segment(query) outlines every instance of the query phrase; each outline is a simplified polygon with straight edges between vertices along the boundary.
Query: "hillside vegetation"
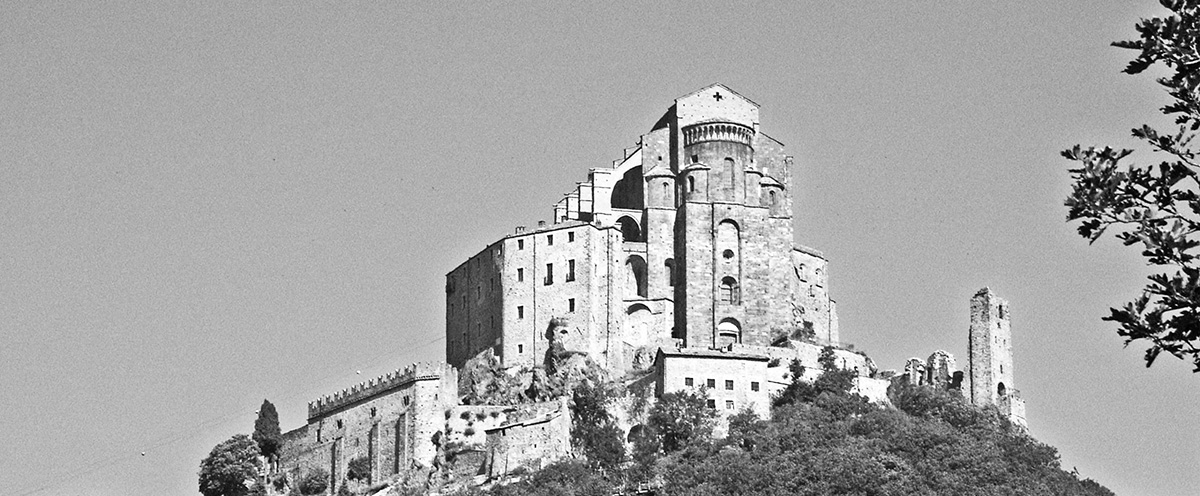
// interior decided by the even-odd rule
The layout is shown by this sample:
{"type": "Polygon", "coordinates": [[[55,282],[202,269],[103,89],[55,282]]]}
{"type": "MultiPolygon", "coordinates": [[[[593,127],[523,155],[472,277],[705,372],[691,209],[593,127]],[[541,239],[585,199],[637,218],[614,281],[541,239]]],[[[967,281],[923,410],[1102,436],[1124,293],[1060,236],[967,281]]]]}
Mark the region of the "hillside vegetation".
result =
{"type": "MultiPolygon", "coordinates": [[[[731,418],[728,438],[714,441],[703,426],[689,430],[693,435],[678,436],[679,429],[661,424],[672,421],[665,414],[656,425],[651,411],[651,431],[635,444],[630,461],[620,468],[582,458],[558,463],[516,482],[484,491],[473,489],[466,494],[514,495],[588,495],[635,494],[634,488],[651,486],[658,495],[1081,495],[1113,495],[1111,491],[1093,481],[1062,470],[1056,449],[1038,442],[991,409],[982,409],[966,404],[958,394],[925,387],[892,386],[889,395],[896,408],[873,405],[860,396],[849,393],[850,374],[831,369],[813,384],[796,382],[775,400],[772,420],[763,421],[746,412],[731,418]],[[677,433],[669,439],[663,439],[665,430],[677,433]]],[[[678,408],[705,408],[700,396],[683,393],[659,402],[655,409],[672,408],[671,418],[680,419],[678,408]]],[[[711,422],[712,414],[689,417],[711,422]]]]}

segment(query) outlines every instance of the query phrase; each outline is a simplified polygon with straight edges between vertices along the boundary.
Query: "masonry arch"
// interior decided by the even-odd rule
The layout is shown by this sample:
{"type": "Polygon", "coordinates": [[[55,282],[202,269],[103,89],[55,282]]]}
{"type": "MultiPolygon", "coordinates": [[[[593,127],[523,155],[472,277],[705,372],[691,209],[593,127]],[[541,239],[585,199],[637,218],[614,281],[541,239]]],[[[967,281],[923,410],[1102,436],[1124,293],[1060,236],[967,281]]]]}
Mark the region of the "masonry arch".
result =
{"type": "Polygon", "coordinates": [[[623,326],[622,340],[634,347],[643,346],[648,343],[654,320],[653,312],[644,304],[636,303],[627,308],[623,326]]]}
{"type": "Polygon", "coordinates": [[[999,398],[1003,398],[1006,397],[1006,387],[1003,382],[999,382],[997,386],[997,394],[999,398]]]}
{"type": "Polygon", "coordinates": [[[628,209],[644,209],[644,187],[643,170],[641,166],[636,166],[625,172],[622,178],[613,187],[611,199],[611,204],[612,208],[628,209]]]}
{"type": "Polygon", "coordinates": [[[627,272],[626,286],[627,290],[631,290],[639,297],[646,298],[648,293],[647,274],[647,264],[644,258],[639,255],[630,255],[626,261],[626,274],[627,272]]]}
{"type": "Polygon", "coordinates": [[[629,432],[627,436],[626,441],[630,443],[635,443],[645,438],[649,434],[649,430],[642,424],[639,424],[632,427],[629,432]]]}
{"type": "Polygon", "coordinates": [[[735,319],[731,318],[727,318],[720,321],[717,327],[717,338],[715,343],[717,348],[723,348],[733,344],[741,343],[741,324],[735,319]]]}
{"type": "Polygon", "coordinates": [[[626,215],[621,217],[617,220],[617,224],[619,225],[622,235],[624,241],[640,242],[645,240],[642,234],[642,231],[637,221],[630,216],[626,215]]]}
{"type": "Polygon", "coordinates": [[[719,292],[718,296],[720,302],[733,305],[739,305],[741,301],[740,287],[736,279],[727,275],[721,281],[719,287],[719,292]]]}

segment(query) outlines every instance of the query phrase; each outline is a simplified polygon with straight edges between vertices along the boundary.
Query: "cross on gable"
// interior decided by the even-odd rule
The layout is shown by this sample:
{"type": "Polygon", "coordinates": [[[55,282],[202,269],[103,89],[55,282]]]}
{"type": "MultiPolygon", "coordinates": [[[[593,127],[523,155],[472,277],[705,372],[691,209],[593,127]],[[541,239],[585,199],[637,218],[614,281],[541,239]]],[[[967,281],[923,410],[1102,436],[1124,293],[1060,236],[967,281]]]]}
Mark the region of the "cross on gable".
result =
{"type": "Polygon", "coordinates": [[[725,97],[718,92],[717,92],[714,93],[713,98],[717,101],[719,101],[723,99],[725,97]]]}

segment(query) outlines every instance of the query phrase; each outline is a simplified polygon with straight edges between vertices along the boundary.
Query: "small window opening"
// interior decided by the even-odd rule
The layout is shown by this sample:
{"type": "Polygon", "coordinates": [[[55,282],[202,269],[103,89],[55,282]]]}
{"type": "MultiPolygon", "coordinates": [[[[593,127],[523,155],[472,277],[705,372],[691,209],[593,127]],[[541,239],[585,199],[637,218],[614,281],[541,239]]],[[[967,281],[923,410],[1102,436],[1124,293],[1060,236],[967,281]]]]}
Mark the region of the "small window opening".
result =
{"type": "Polygon", "coordinates": [[[575,238],[575,233],[573,232],[568,232],[568,242],[574,242],[575,238]]]}
{"type": "Polygon", "coordinates": [[[518,344],[518,354],[524,353],[523,352],[523,344],[518,344]]]}
{"type": "Polygon", "coordinates": [[[517,281],[519,282],[523,282],[524,278],[524,269],[522,268],[518,268],[517,271],[517,281]]]}
{"type": "Polygon", "coordinates": [[[574,298],[570,298],[569,300],[568,298],[568,312],[574,312],[575,310],[575,300],[574,298]]]}
{"type": "Polygon", "coordinates": [[[728,410],[733,410],[734,408],[734,401],[732,400],[726,400],[725,403],[725,409],[728,410]]]}
{"type": "Polygon", "coordinates": [[[548,246],[553,246],[554,242],[554,236],[552,235],[548,235],[547,238],[547,242],[548,246]]]}
{"type": "Polygon", "coordinates": [[[751,383],[751,391],[755,391],[755,392],[759,391],[760,387],[759,382],[753,381],[751,383]]]}
{"type": "Polygon", "coordinates": [[[699,163],[698,156],[698,155],[693,154],[691,157],[692,164],[693,163],[699,163]]]}
{"type": "Polygon", "coordinates": [[[707,388],[715,388],[716,386],[716,380],[714,379],[707,379],[706,384],[707,388]]]}
{"type": "Polygon", "coordinates": [[[544,280],[544,285],[553,285],[553,264],[549,262],[546,266],[546,274],[544,280]]]}
{"type": "Polygon", "coordinates": [[[735,279],[731,277],[726,277],[722,279],[719,292],[721,302],[736,305],[740,304],[740,289],[735,279]]]}
{"type": "Polygon", "coordinates": [[[694,177],[689,175],[687,179],[687,188],[689,193],[691,193],[695,192],[696,187],[695,186],[695,179],[694,177]]]}
{"type": "Polygon", "coordinates": [[[711,409],[715,409],[716,408],[716,404],[715,399],[708,399],[706,402],[706,406],[711,409]]]}
{"type": "Polygon", "coordinates": [[[685,386],[690,387],[694,386],[694,379],[690,377],[686,377],[684,382],[685,386]]]}
{"type": "Polygon", "coordinates": [[[517,309],[517,315],[518,319],[523,319],[524,317],[524,307],[522,306],[518,306],[517,309]]]}
{"type": "Polygon", "coordinates": [[[733,251],[729,249],[725,249],[722,253],[723,258],[728,259],[732,259],[734,255],[733,251]]]}
{"type": "Polygon", "coordinates": [[[524,240],[517,240],[518,250],[523,250],[524,248],[524,240]]]}
{"type": "Polygon", "coordinates": [[[734,388],[734,381],[732,380],[725,380],[725,389],[728,390],[733,390],[734,388]]]}
{"type": "Polygon", "coordinates": [[[575,261],[576,260],[572,259],[568,261],[568,272],[565,279],[568,283],[575,280],[575,261]]]}

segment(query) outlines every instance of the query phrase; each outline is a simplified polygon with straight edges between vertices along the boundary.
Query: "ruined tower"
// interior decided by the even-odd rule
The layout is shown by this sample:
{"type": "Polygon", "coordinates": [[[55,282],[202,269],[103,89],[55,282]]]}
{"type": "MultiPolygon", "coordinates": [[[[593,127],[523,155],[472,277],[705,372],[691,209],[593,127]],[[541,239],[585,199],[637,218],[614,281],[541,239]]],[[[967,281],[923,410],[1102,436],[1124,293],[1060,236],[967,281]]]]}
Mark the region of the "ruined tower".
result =
{"type": "Polygon", "coordinates": [[[994,405],[1003,413],[1019,424],[1024,425],[1024,404],[1014,383],[1010,321],[1008,302],[993,293],[987,286],[976,293],[971,300],[971,320],[969,334],[969,355],[970,403],[980,406],[994,405]]]}

